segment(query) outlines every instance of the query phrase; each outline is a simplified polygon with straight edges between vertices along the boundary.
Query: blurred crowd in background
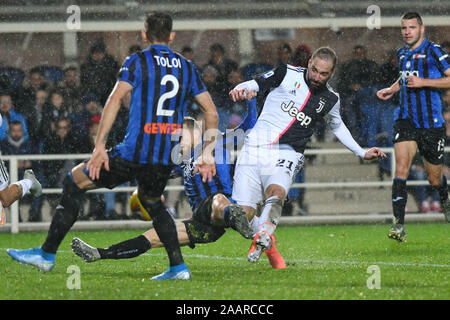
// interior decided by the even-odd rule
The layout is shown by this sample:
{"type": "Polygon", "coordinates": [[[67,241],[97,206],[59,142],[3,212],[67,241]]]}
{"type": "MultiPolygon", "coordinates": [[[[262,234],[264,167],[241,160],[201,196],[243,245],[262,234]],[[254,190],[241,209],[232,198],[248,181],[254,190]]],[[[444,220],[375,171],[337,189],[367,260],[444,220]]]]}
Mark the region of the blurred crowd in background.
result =
{"type": "MultiPolygon", "coordinates": [[[[91,45],[88,57],[79,67],[37,66],[27,71],[7,66],[0,67],[0,110],[3,120],[0,130],[0,151],[4,155],[45,154],[76,154],[92,152],[103,107],[116,81],[120,65],[108,52],[103,40],[99,39],[91,45]]],[[[353,47],[353,59],[341,62],[331,84],[341,97],[341,116],[354,137],[363,147],[392,147],[392,132],[394,112],[398,104],[397,97],[385,102],[376,97],[377,91],[394,83],[398,77],[397,55],[394,49],[388,54],[384,63],[378,64],[369,57],[363,44],[353,47]]],[[[255,62],[242,66],[228,56],[223,44],[215,43],[209,47],[210,58],[207,64],[198,67],[205,83],[217,107],[219,116],[219,130],[223,132],[239,125],[247,114],[246,102],[232,102],[227,93],[238,84],[283,64],[306,67],[314,49],[303,43],[294,48],[288,43],[281,42],[277,50],[278,60],[276,65],[255,62]]],[[[80,219],[127,219],[136,217],[125,214],[129,195],[118,193],[88,193],[85,200],[89,202],[80,219]]],[[[24,160],[19,162],[19,179],[22,179],[24,171],[32,167],[45,188],[61,188],[64,175],[78,162],[73,160],[32,161],[24,160]]],[[[439,197],[426,186],[418,186],[410,188],[422,212],[439,211],[439,197]]],[[[283,215],[307,215],[307,207],[304,202],[305,192],[304,188],[294,188],[289,194],[290,201],[284,206],[283,215]]],[[[124,101],[109,137],[108,146],[112,147],[123,139],[128,121],[128,104],[124,101]]],[[[54,211],[58,195],[47,194],[39,199],[26,198],[22,200],[31,203],[27,221],[41,221],[43,201],[47,200],[54,211]]],[[[334,137],[323,123],[315,128],[314,142],[335,142],[334,137]]],[[[170,211],[179,218],[179,206],[183,198],[183,192],[170,192],[167,196],[170,211]]],[[[423,180],[426,176],[423,165],[418,157],[412,167],[410,179],[423,180]]],[[[379,174],[381,181],[384,175],[391,175],[390,158],[379,164],[379,174]]],[[[180,53],[195,64],[195,49],[185,46],[180,53]]],[[[188,111],[189,115],[201,120],[202,115],[193,100],[188,111]]],[[[305,168],[300,171],[295,182],[300,183],[306,180],[306,168],[315,158],[309,157],[305,168]]],[[[443,93],[444,102],[450,107],[450,89],[443,93]]],[[[138,44],[129,47],[129,55],[142,49],[138,44]]],[[[441,44],[450,53],[450,41],[441,44]]],[[[450,110],[444,110],[445,119],[450,119],[450,110]]],[[[447,137],[450,137],[450,126],[447,121],[447,137]]]]}

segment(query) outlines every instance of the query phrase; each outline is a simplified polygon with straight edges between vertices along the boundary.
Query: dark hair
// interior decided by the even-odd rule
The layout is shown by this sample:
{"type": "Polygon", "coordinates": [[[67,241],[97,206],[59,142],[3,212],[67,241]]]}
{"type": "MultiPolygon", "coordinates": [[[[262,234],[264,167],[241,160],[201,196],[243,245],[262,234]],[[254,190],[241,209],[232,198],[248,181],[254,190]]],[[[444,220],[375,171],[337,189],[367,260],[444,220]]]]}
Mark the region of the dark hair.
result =
{"type": "Polygon", "coordinates": [[[211,44],[210,51],[218,52],[222,52],[220,53],[225,54],[225,50],[223,46],[221,44],[217,43],[216,43],[212,45],[211,44]]]}
{"type": "Polygon", "coordinates": [[[421,17],[419,13],[415,12],[407,12],[402,16],[402,20],[418,19],[417,20],[417,22],[420,24],[418,25],[423,25],[423,22],[421,17]]]}
{"type": "Polygon", "coordinates": [[[334,70],[337,64],[338,58],[337,60],[337,56],[334,50],[329,47],[320,47],[322,48],[318,48],[312,55],[311,60],[317,57],[324,60],[332,60],[333,64],[333,69],[331,70],[334,70]]]}
{"type": "Polygon", "coordinates": [[[147,15],[145,22],[145,30],[147,38],[150,42],[161,41],[159,42],[164,42],[169,43],[170,35],[172,31],[172,18],[167,14],[160,12],[154,12],[147,15]]]}
{"type": "Polygon", "coordinates": [[[129,55],[133,54],[134,53],[138,52],[142,50],[141,46],[137,44],[135,44],[129,47],[129,55]]]}
{"type": "Polygon", "coordinates": [[[38,74],[42,75],[42,71],[40,67],[38,66],[34,67],[29,70],[29,73],[30,75],[36,73],[40,73],[38,74]]]}
{"type": "Polygon", "coordinates": [[[90,48],[90,52],[91,54],[100,52],[102,53],[106,53],[106,46],[102,38],[97,38],[93,43],[90,48]]]}
{"type": "Polygon", "coordinates": [[[292,53],[292,49],[290,45],[287,43],[282,43],[278,48],[279,51],[287,51],[288,53],[292,53]]]}
{"type": "Polygon", "coordinates": [[[63,116],[60,116],[56,119],[55,124],[57,125],[59,122],[64,121],[68,122],[69,127],[73,126],[72,125],[72,122],[70,118],[67,117],[62,115],[63,116]]]}
{"type": "Polygon", "coordinates": [[[49,96],[50,98],[53,94],[57,94],[63,97],[64,97],[64,95],[61,89],[59,88],[54,88],[49,92],[49,96]]]}
{"type": "Polygon", "coordinates": [[[19,120],[13,120],[13,122],[12,120],[9,124],[10,129],[12,125],[21,125],[23,128],[23,125],[21,121],[19,120]]]}
{"type": "Polygon", "coordinates": [[[11,93],[8,91],[0,91],[0,96],[9,96],[11,99],[12,101],[12,93],[11,93]]]}
{"type": "Polygon", "coordinates": [[[76,71],[77,73],[78,69],[76,66],[69,66],[65,68],[64,67],[63,73],[65,76],[67,72],[72,71],[76,71]]]}
{"type": "Polygon", "coordinates": [[[364,45],[358,44],[359,45],[355,45],[353,48],[353,51],[355,51],[359,49],[362,50],[366,51],[366,47],[364,45]]]}

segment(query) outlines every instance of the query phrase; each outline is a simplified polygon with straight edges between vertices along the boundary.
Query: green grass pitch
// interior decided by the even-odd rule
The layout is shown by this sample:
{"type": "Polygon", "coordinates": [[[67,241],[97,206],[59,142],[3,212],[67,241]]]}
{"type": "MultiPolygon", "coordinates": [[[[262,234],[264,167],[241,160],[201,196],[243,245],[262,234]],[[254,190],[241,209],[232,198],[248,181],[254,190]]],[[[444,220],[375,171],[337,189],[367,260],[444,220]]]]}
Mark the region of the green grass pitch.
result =
{"type": "Polygon", "coordinates": [[[149,281],[151,277],[164,271],[169,263],[164,249],[152,249],[142,256],[128,260],[106,260],[87,264],[72,253],[69,245],[72,238],[76,236],[101,248],[138,235],[144,230],[84,232],[72,232],[67,235],[58,252],[55,267],[52,272],[44,274],[33,267],[22,265],[12,260],[6,253],[6,248],[27,248],[40,245],[45,238],[45,233],[0,234],[0,263],[1,273],[0,300],[17,299],[139,299],[227,300],[276,299],[298,300],[303,299],[450,299],[450,225],[442,223],[430,224],[411,224],[406,227],[409,242],[401,244],[387,238],[388,225],[311,226],[286,227],[280,226],[277,230],[278,247],[288,265],[286,270],[273,270],[264,255],[258,263],[252,264],[245,260],[250,243],[231,229],[215,243],[199,245],[194,249],[183,247],[184,258],[192,273],[192,281],[149,281]],[[73,285],[73,265],[79,268],[80,289],[68,289],[68,283],[73,285]],[[375,277],[379,278],[379,288],[368,289],[368,284],[376,285],[375,277]],[[373,264],[378,267],[379,273],[370,271],[373,264]]]}

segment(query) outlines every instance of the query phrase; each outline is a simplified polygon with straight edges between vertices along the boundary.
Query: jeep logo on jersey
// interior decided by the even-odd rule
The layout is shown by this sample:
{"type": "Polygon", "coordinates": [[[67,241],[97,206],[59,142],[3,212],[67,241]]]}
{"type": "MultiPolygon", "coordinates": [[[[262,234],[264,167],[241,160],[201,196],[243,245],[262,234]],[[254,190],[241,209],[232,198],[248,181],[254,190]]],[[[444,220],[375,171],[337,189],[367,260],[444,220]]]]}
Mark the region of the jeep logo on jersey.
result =
{"type": "Polygon", "coordinates": [[[295,117],[297,121],[299,121],[302,126],[306,126],[310,124],[312,120],[312,118],[308,116],[304,113],[295,108],[295,103],[291,100],[288,104],[284,103],[282,103],[281,108],[284,112],[287,112],[290,116],[295,117]]]}

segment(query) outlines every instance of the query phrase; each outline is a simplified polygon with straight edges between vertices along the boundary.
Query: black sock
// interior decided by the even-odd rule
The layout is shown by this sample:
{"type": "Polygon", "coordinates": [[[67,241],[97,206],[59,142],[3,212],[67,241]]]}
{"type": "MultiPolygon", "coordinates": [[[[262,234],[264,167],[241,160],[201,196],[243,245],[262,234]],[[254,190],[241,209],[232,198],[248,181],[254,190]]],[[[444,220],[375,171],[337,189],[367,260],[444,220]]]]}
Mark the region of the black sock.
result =
{"type": "Polygon", "coordinates": [[[101,259],[126,259],[136,257],[148,251],[151,247],[150,242],[145,236],[141,235],[135,238],[121,242],[104,249],[99,248],[98,251],[100,255],[101,259]]]}
{"type": "Polygon", "coordinates": [[[394,178],[393,182],[392,191],[392,199],[393,211],[395,219],[395,223],[404,224],[405,214],[405,209],[407,201],[406,180],[398,178],[394,178]]]}
{"type": "Polygon", "coordinates": [[[161,241],[164,245],[169,258],[170,266],[175,266],[184,263],[179,244],[178,240],[178,236],[176,227],[175,222],[161,201],[158,201],[153,203],[145,202],[141,201],[141,202],[151,217],[153,222],[153,226],[159,237],[161,241]]]}
{"type": "Polygon", "coordinates": [[[448,191],[447,180],[445,176],[442,176],[442,180],[440,185],[437,187],[434,188],[438,191],[441,203],[441,204],[447,201],[448,197],[448,191]]]}
{"type": "Polygon", "coordinates": [[[52,253],[56,253],[59,246],[67,233],[76,221],[78,217],[78,213],[82,202],[85,191],[78,187],[68,174],[63,181],[63,190],[60,202],[56,209],[56,212],[52,219],[46,240],[42,246],[42,248],[45,252],[52,253]]]}

